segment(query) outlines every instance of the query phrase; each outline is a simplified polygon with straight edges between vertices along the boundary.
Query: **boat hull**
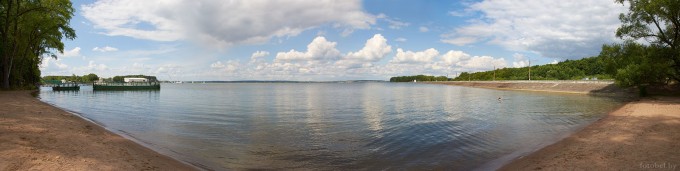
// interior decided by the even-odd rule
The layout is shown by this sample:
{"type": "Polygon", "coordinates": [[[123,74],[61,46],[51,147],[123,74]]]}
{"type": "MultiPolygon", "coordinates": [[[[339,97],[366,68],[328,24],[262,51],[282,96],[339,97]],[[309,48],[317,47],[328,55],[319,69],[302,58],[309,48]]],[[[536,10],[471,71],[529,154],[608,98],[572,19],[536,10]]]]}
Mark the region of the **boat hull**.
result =
{"type": "Polygon", "coordinates": [[[108,90],[160,90],[160,83],[150,83],[148,84],[93,84],[93,90],[95,91],[108,90]]]}
{"type": "Polygon", "coordinates": [[[80,86],[56,86],[51,88],[53,89],[51,90],[56,91],[75,91],[80,90],[80,86]]]}

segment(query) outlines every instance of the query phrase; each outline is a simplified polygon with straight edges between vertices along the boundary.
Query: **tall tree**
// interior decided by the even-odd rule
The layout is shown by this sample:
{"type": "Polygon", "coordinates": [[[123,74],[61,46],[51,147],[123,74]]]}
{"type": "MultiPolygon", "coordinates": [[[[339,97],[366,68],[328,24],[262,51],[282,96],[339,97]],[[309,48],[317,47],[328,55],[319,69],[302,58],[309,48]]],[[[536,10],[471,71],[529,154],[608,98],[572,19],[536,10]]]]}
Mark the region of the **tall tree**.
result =
{"type": "Polygon", "coordinates": [[[616,36],[623,39],[630,40],[636,40],[643,39],[649,42],[654,47],[647,50],[659,50],[664,52],[660,58],[670,60],[670,65],[674,72],[666,76],[680,82],[680,5],[680,1],[676,0],[616,0],[619,4],[624,4],[628,3],[629,7],[629,12],[618,16],[622,23],[621,27],[617,29],[616,36]]]}
{"type": "Polygon", "coordinates": [[[43,57],[48,56],[56,58],[52,51],[63,52],[64,48],[63,39],[73,39],[76,37],[75,32],[69,25],[70,20],[73,15],[74,10],[69,0],[0,0],[0,69],[1,87],[5,89],[15,86],[20,86],[31,85],[35,83],[39,80],[40,72],[37,68],[43,57]]]}
{"type": "Polygon", "coordinates": [[[648,46],[639,44],[632,41],[627,41],[622,44],[604,45],[601,52],[600,56],[605,61],[605,71],[614,77],[618,85],[624,87],[629,87],[636,86],[639,90],[641,96],[646,96],[646,86],[657,84],[666,84],[672,79],[668,76],[673,74],[673,70],[671,67],[672,61],[666,57],[670,54],[670,49],[655,45],[648,46]]]}

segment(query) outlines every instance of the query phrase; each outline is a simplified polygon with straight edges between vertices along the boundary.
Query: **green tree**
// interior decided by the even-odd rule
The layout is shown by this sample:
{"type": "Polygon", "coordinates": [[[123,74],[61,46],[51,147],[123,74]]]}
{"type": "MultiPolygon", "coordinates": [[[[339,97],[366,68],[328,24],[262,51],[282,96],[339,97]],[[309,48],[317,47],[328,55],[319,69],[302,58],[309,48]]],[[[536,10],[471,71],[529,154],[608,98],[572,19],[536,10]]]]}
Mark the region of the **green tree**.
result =
{"type": "MultiPolygon", "coordinates": [[[[668,59],[671,63],[670,66],[673,72],[665,76],[680,82],[680,79],[680,13],[680,1],[674,0],[617,0],[616,2],[623,4],[628,1],[629,7],[629,12],[625,14],[621,14],[619,17],[622,23],[621,27],[617,29],[616,36],[626,40],[636,40],[643,39],[648,41],[652,47],[645,50],[663,51],[663,53],[658,53],[654,55],[648,54],[643,57],[657,57],[665,60],[657,62],[666,62],[668,59]]],[[[636,67],[631,66],[630,69],[641,67],[651,67],[641,65],[636,67]]],[[[621,67],[628,68],[626,65],[621,67]]],[[[644,70],[647,68],[639,68],[644,70]]]]}
{"type": "Polygon", "coordinates": [[[90,74],[82,76],[82,81],[85,82],[93,82],[98,80],[99,78],[96,74],[90,73],[90,74]]]}
{"type": "Polygon", "coordinates": [[[112,79],[113,82],[119,82],[117,83],[124,82],[124,77],[122,76],[114,76],[112,79]]]}
{"type": "Polygon", "coordinates": [[[661,84],[667,84],[670,80],[669,75],[672,75],[673,71],[671,65],[673,62],[665,56],[670,55],[670,49],[654,45],[649,46],[643,45],[631,41],[627,41],[623,44],[604,45],[600,56],[606,61],[605,66],[605,70],[615,78],[617,85],[624,87],[630,87],[634,86],[638,88],[641,96],[646,96],[646,87],[650,85],[661,84]]]}
{"type": "Polygon", "coordinates": [[[7,90],[11,86],[16,87],[20,87],[33,84],[39,81],[40,72],[38,67],[43,57],[47,56],[56,57],[51,51],[52,49],[63,53],[64,45],[62,39],[75,39],[75,31],[69,25],[70,20],[73,15],[74,10],[69,0],[0,0],[0,69],[1,87],[7,90]]]}

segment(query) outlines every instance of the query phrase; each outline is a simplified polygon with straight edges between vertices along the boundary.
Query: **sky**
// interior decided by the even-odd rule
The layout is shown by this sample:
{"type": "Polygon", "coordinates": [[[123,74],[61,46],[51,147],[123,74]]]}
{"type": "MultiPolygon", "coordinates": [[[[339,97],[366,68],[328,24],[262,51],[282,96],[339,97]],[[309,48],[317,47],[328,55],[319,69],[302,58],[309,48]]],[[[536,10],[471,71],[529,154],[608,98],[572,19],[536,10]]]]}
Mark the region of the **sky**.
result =
{"type": "Polygon", "coordinates": [[[460,1],[430,0],[275,0],[143,0],[80,0],[72,2],[76,11],[69,25],[76,30],[77,39],[65,41],[64,53],[57,53],[58,59],[44,58],[40,66],[43,75],[82,75],[94,73],[102,77],[143,74],[156,76],[161,80],[186,81],[283,80],[306,81],[369,80],[386,80],[394,76],[423,74],[454,77],[462,72],[475,72],[510,67],[522,67],[597,56],[603,44],[621,42],[614,35],[620,25],[619,14],[627,11],[627,7],[610,0],[564,1],[529,0],[521,1],[502,0],[460,1]]]}

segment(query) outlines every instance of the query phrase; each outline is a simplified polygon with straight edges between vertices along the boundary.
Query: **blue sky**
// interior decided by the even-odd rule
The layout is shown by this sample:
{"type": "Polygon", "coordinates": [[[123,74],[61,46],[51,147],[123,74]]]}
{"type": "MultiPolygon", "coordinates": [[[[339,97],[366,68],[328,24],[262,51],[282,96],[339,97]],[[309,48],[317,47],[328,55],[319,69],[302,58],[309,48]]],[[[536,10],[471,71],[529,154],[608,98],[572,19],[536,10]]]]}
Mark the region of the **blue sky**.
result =
{"type": "Polygon", "coordinates": [[[506,67],[522,67],[531,64],[543,64],[598,55],[601,44],[619,42],[613,34],[619,25],[618,15],[626,11],[626,7],[609,0],[575,1],[548,1],[532,0],[524,1],[496,0],[492,1],[384,0],[313,0],[288,0],[274,1],[264,0],[230,1],[211,0],[201,1],[175,0],[161,1],[115,0],[75,1],[73,6],[77,10],[71,24],[79,36],[74,40],[66,40],[65,52],[56,59],[45,58],[41,65],[42,75],[81,75],[92,73],[105,77],[136,74],[154,75],[163,80],[282,80],[317,81],[368,79],[386,80],[393,76],[422,74],[455,76],[461,72],[474,72],[506,67]]]}

